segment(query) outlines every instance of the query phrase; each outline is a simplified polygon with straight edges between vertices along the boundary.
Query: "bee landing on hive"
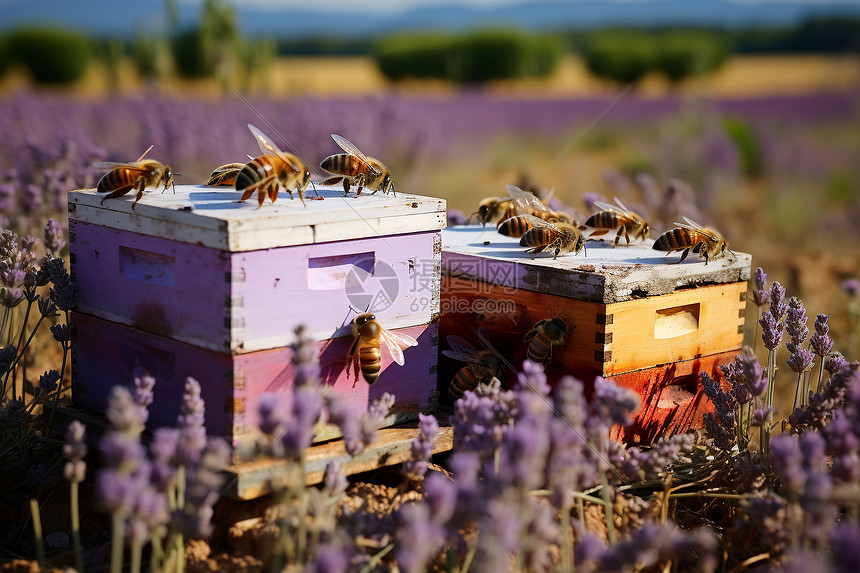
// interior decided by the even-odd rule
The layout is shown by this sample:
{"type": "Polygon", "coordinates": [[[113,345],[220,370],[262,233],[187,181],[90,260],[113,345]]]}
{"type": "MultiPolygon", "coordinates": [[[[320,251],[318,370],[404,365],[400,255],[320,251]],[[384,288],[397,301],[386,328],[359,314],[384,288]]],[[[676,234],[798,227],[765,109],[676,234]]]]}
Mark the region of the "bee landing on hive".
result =
{"type": "Polygon", "coordinates": [[[347,153],[333,155],[326,158],[320,163],[320,167],[334,175],[320,182],[323,185],[334,185],[342,182],[345,197],[353,185],[357,187],[355,197],[359,196],[364,188],[371,190],[373,194],[380,190],[385,194],[394,193],[395,189],[391,173],[378,159],[368,157],[347,139],[336,134],[331,134],[332,139],[347,153]]]}
{"type": "MultiPolygon", "coordinates": [[[[236,173],[234,178],[235,190],[244,192],[239,202],[245,202],[256,190],[258,194],[258,207],[262,206],[267,195],[274,204],[278,195],[279,187],[283,187],[291,197],[294,189],[305,207],[304,192],[310,181],[310,170],[297,156],[282,151],[264,134],[250,123],[247,126],[256,139],[263,154],[253,159],[236,173]]],[[[222,167],[227,174],[226,178],[232,177],[235,164],[230,164],[222,167]]]]}
{"type": "Polygon", "coordinates": [[[653,250],[664,251],[668,254],[675,251],[683,251],[678,264],[684,261],[690,251],[697,254],[705,260],[705,266],[710,260],[722,257],[728,249],[726,241],[720,233],[713,229],[705,228],[684,216],[684,223],[677,222],[672,223],[677,227],[662,234],[653,244],[653,250]]]}
{"type": "Polygon", "coordinates": [[[506,362],[502,356],[491,344],[483,327],[478,327],[478,338],[483,348],[479,351],[460,335],[449,335],[446,339],[451,349],[442,351],[443,355],[454,360],[463,362],[467,364],[459,369],[449,384],[448,395],[451,401],[455,401],[461,397],[465,391],[473,390],[480,384],[489,384],[493,378],[502,378],[506,362]]]}
{"type": "Polygon", "coordinates": [[[588,235],[589,239],[606,235],[612,231],[616,232],[613,246],[618,246],[619,242],[622,237],[626,240],[626,246],[630,246],[631,239],[643,241],[650,236],[650,226],[641,216],[627,209],[619,199],[615,198],[616,206],[598,201],[593,204],[603,209],[591,215],[584,225],[591,230],[588,235]]]}
{"type": "Polygon", "coordinates": [[[136,161],[127,163],[117,162],[96,162],[91,165],[99,169],[111,169],[108,173],[102,176],[97,185],[97,193],[108,193],[101,201],[102,205],[105,200],[123,196],[133,189],[138,191],[132,206],[132,210],[141,197],[147,187],[156,187],[163,183],[162,192],[174,184],[174,174],[170,166],[165,165],[155,159],[143,159],[153,147],[152,144],[136,161]]]}
{"type": "Polygon", "coordinates": [[[364,313],[357,316],[352,323],[352,328],[354,339],[348,355],[346,371],[348,377],[351,364],[356,361],[355,380],[357,384],[359,367],[364,380],[369,384],[373,384],[379,376],[382,362],[381,351],[381,346],[384,345],[396,363],[402,367],[405,363],[403,349],[418,345],[417,341],[412,337],[402,333],[396,334],[383,328],[377,321],[375,315],[371,313],[364,313]]]}

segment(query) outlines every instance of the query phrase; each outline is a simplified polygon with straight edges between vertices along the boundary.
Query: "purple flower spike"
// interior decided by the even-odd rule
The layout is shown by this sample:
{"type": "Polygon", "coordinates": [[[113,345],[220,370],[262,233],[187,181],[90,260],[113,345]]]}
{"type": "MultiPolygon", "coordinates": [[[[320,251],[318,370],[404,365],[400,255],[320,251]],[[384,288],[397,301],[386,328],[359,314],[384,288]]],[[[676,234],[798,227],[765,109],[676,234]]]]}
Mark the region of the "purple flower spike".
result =
{"type": "Polygon", "coordinates": [[[784,302],[786,291],[779,282],[774,282],[770,290],[770,307],[769,311],[776,323],[785,315],[788,310],[788,306],[784,302]]]}
{"type": "Polygon", "coordinates": [[[267,392],[262,395],[258,406],[260,417],[260,430],[267,435],[271,435],[275,433],[280,426],[284,423],[283,408],[281,402],[281,396],[272,392],[267,392]]]}
{"type": "Polygon", "coordinates": [[[770,292],[766,289],[767,277],[762,268],[760,266],[756,271],[754,279],[755,284],[755,288],[753,291],[753,301],[756,306],[761,307],[770,300],[770,292]]]}
{"type": "Polygon", "coordinates": [[[428,468],[429,459],[432,455],[433,441],[439,431],[439,425],[435,417],[431,415],[419,414],[419,435],[413,440],[410,460],[404,463],[403,468],[404,473],[411,479],[416,480],[422,480],[428,468]]]}
{"type": "Polygon", "coordinates": [[[58,253],[62,249],[66,242],[62,239],[62,230],[60,224],[55,219],[51,218],[48,221],[44,230],[45,245],[48,250],[54,253],[58,253]]]}
{"type": "Polygon", "coordinates": [[[749,346],[745,345],[742,350],[742,372],[745,384],[753,396],[761,396],[767,387],[767,379],[765,374],[753,351],[749,346]]]}
{"type": "Polygon", "coordinates": [[[79,483],[84,480],[86,471],[86,464],[84,460],[87,453],[87,446],[85,439],[86,426],[77,420],[73,420],[69,425],[66,431],[65,437],[66,443],[63,447],[63,452],[65,457],[68,461],[64,470],[64,476],[70,482],[75,483],[79,483]]]}
{"type": "Polygon", "coordinates": [[[205,414],[205,405],[201,395],[201,386],[194,378],[187,377],[180,414],[177,420],[177,426],[180,431],[180,440],[177,452],[177,457],[180,464],[187,465],[195,463],[199,460],[201,453],[206,445],[206,431],[204,426],[205,414]]]}
{"type": "Polygon", "coordinates": [[[857,297],[860,293],[860,281],[856,278],[850,278],[845,280],[842,284],[842,288],[849,296],[853,297],[857,297]]]}
{"type": "Polygon", "coordinates": [[[759,322],[762,328],[762,339],[764,344],[767,349],[772,351],[776,349],[780,346],[782,339],[784,325],[775,318],[771,312],[763,314],[759,322]]]}
{"type": "Polygon", "coordinates": [[[796,297],[791,297],[788,304],[788,309],[786,317],[785,326],[786,331],[796,343],[802,343],[807,339],[809,331],[806,325],[807,319],[806,311],[801,301],[796,297]]]}
{"type": "Polygon", "coordinates": [[[811,368],[814,360],[814,354],[812,351],[803,348],[793,342],[788,342],[786,346],[790,353],[787,363],[792,370],[798,373],[804,372],[811,368]]]}
{"type": "Polygon", "coordinates": [[[770,450],[773,467],[781,481],[782,488],[789,493],[795,495],[800,494],[806,481],[806,474],[802,466],[802,458],[798,441],[793,435],[781,434],[772,438],[770,444],[770,450]]]}
{"type": "Polygon", "coordinates": [[[830,353],[834,344],[833,339],[829,337],[828,315],[823,314],[818,314],[814,323],[815,333],[811,339],[811,345],[815,353],[822,357],[830,353]]]}
{"type": "Polygon", "coordinates": [[[848,362],[841,353],[837,352],[828,354],[824,361],[824,368],[832,375],[837,373],[848,366],[848,362]]]}

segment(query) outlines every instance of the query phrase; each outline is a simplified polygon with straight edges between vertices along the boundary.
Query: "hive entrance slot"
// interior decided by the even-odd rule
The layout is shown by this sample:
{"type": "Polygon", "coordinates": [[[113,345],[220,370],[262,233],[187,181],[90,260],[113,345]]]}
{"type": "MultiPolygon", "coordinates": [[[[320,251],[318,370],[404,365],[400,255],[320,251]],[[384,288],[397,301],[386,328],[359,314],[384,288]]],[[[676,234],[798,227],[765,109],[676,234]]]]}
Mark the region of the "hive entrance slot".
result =
{"type": "Polygon", "coordinates": [[[654,331],[654,339],[665,339],[677,337],[697,331],[699,327],[700,304],[696,303],[687,305],[663,309],[656,311],[654,331]]]}
{"type": "Polygon", "coordinates": [[[375,252],[370,252],[342,255],[308,258],[307,284],[310,290],[340,290],[344,289],[348,279],[361,282],[374,275],[375,267],[375,252]]]}

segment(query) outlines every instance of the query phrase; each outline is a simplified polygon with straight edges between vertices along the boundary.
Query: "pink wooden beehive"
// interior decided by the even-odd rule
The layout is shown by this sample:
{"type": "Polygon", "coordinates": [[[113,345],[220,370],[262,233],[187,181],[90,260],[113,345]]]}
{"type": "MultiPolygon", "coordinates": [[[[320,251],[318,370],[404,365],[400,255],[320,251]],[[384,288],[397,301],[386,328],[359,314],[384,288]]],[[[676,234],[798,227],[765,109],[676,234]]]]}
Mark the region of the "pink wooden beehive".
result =
{"type": "Polygon", "coordinates": [[[440,272],[440,231],[445,224],[445,200],[398,193],[396,197],[379,194],[344,198],[342,189],[318,188],[323,200],[307,200],[307,207],[287,197],[258,209],[253,201],[238,204],[236,191],[189,185],[176,187],[176,193],[148,194],[131,210],[131,197],[105,201],[93,189],[69,193],[71,271],[79,293],[73,320],[78,333],[73,353],[73,401],[79,407],[102,412],[111,385],[130,384],[136,371],[148,371],[158,379],[150,419],[153,426],[174,424],[185,377],[192,376],[200,381],[207,406],[208,432],[232,439],[235,444],[257,421],[257,401],[264,391],[283,391],[289,397],[292,386],[291,344],[295,342],[295,328],[302,323],[319,343],[324,382],[362,406],[386,390],[397,397],[393,422],[435,408],[440,272]],[[420,344],[405,351],[406,364],[400,368],[383,350],[383,370],[373,387],[346,375],[344,367],[352,339],[350,320],[369,307],[384,328],[413,336],[420,344]]]}

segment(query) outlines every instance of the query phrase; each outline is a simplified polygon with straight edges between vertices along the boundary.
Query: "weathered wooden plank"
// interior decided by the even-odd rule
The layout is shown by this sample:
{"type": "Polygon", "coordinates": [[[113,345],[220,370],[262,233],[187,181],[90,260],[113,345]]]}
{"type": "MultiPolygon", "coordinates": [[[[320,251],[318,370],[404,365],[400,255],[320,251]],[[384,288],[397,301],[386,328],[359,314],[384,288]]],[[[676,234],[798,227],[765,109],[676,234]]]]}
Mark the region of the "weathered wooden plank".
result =
{"type": "Polygon", "coordinates": [[[156,236],[165,236],[174,240],[236,252],[334,240],[360,238],[374,235],[373,229],[360,221],[365,220],[372,226],[382,225],[396,230],[391,233],[403,233],[438,230],[446,225],[446,200],[401,193],[394,196],[364,194],[359,197],[343,197],[342,189],[320,186],[317,191],[325,200],[307,200],[305,206],[283,194],[275,204],[265,203],[261,209],[251,200],[236,204],[242,194],[233,190],[221,190],[205,186],[179,185],[174,193],[149,193],[131,210],[133,197],[119,198],[100,204],[103,195],[91,190],[82,190],[69,193],[70,218],[156,236]],[[321,226],[318,236],[314,231],[314,226],[321,226]]]}
{"type": "Polygon", "coordinates": [[[517,239],[500,235],[490,226],[469,225],[448,228],[443,233],[443,273],[453,277],[470,278],[507,287],[555,294],[569,298],[609,304],[646,296],[669,294],[682,287],[744,281],[750,278],[751,255],[743,253],[730,253],[707,264],[693,254],[681,264],[672,264],[679,259],[677,255],[666,256],[651,248],[652,240],[626,247],[613,248],[608,243],[588,242],[585,250],[577,255],[563,255],[554,260],[550,254],[527,255],[517,239]]]}
{"type": "MultiPolygon", "coordinates": [[[[346,476],[400,463],[411,458],[411,443],[418,435],[418,430],[413,423],[412,427],[398,427],[380,429],[376,438],[359,456],[352,457],[347,454],[342,439],[314,446],[307,451],[307,485],[320,483],[323,479],[326,466],[330,463],[338,463],[346,476]]],[[[229,496],[240,499],[253,499],[272,492],[272,483],[278,484],[282,487],[297,479],[296,466],[285,461],[262,457],[251,462],[237,463],[228,468],[229,477],[223,493],[229,496]]],[[[433,454],[453,449],[453,427],[446,425],[440,425],[440,430],[433,442],[433,454]]]]}

